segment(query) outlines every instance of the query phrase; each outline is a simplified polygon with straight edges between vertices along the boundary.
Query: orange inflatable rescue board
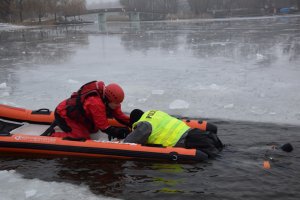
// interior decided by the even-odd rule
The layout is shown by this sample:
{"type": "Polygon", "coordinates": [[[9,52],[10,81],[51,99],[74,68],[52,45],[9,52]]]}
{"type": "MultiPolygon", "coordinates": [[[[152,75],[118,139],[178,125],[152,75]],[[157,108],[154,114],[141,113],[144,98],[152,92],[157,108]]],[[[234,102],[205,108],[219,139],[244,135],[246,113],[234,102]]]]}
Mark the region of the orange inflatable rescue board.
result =
{"type": "MultiPolygon", "coordinates": [[[[54,119],[54,114],[48,109],[31,110],[3,105],[0,104],[0,154],[17,155],[23,155],[55,156],[62,156],[67,157],[71,156],[99,158],[101,157],[127,159],[140,159],[179,162],[202,161],[207,159],[208,155],[200,150],[175,147],[145,146],[137,144],[132,144],[122,143],[118,141],[108,141],[103,139],[106,134],[102,133],[93,134],[91,140],[80,140],[76,141],[67,139],[40,135],[47,129],[54,119]]],[[[203,130],[217,131],[217,127],[212,124],[202,121],[183,119],[186,124],[193,128],[199,128],[203,130]]],[[[115,120],[111,119],[110,118],[109,123],[114,126],[123,126],[115,120]]]]}
{"type": "MultiPolygon", "coordinates": [[[[9,120],[25,122],[43,124],[50,124],[53,122],[54,118],[54,112],[53,112],[46,108],[44,108],[36,110],[29,110],[27,109],[14,107],[1,104],[0,105],[0,118],[9,120]]],[[[109,123],[114,126],[124,126],[115,120],[109,119],[109,123]]]]}

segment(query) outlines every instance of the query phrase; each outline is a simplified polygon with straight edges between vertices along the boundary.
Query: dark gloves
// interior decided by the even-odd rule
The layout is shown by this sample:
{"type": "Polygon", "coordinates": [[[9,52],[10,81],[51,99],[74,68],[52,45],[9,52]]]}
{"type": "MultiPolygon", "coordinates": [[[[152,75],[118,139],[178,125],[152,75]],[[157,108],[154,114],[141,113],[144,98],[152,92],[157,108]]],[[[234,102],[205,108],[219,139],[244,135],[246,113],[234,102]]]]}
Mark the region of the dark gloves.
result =
{"type": "Polygon", "coordinates": [[[129,128],[125,127],[115,127],[111,126],[105,130],[103,131],[108,134],[109,138],[110,141],[111,139],[112,138],[122,139],[126,138],[126,137],[130,132],[129,128]]]}

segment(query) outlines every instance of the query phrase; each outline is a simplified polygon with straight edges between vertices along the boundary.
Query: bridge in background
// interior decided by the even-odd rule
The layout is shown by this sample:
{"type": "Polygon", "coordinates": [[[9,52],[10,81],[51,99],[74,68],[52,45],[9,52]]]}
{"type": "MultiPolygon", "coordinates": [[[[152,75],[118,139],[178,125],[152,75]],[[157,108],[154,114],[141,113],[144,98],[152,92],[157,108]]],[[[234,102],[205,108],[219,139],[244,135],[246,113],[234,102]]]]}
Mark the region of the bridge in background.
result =
{"type": "Polygon", "coordinates": [[[108,8],[104,9],[96,9],[88,10],[83,14],[98,14],[98,22],[100,23],[104,23],[106,22],[106,18],[108,13],[121,13],[129,16],[129,20],[132,21],[139,21],[141,20],[140,15],[141,13],[146,14],[155,14],[166,15],[166,13],[153,12],[147,11],[139,11],[136,9],[118,8],[108,8]]]}

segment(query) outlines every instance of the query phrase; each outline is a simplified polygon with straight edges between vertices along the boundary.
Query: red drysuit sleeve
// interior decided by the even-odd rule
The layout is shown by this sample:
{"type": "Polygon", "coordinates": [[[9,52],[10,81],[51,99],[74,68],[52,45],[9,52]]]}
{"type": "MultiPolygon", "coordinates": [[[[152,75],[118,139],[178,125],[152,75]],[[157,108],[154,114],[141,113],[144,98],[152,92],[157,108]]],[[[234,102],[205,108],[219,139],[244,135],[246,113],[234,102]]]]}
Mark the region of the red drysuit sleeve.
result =
{"type": "Polygon", "coordinates": [[[112,112],[113,117],[119,122],[124,125],[129,126],[129,123],[130,119],[128,115],[124,114],[122,110],[121,109],[121,105],[119,106],[115,109],[112,112]]]}
{"type": "Polygon", "coordinates": [[[106,109],[105,105],[101,99],[97,96],[91,96],[87,98],[84,103],[84,108],[88,117],[92,119],[96,127],[102,131],[108,128],[111,125],[109,125],[106,113],[106,109]]]}

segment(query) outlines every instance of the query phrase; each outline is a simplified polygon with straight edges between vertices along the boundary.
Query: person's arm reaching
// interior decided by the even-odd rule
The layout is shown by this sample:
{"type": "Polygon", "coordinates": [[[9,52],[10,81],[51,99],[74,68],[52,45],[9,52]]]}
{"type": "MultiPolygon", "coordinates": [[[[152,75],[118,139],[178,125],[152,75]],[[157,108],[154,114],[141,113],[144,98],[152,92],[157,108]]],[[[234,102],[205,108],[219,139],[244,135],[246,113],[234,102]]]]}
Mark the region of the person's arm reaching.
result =
{"type": "Polygon", "coordinates": [[[127,126],[130,126],[129,121],[130,121],[129,116],[124,113],[123,112],[121,109],[121,105],[119,106],[113,110],[112,111],[113,117],[120,123],[127,126]]]}
{"type": "Polygon", "coordinates": [[[148,139],[152,131],[152,127],[150,123],[146,122],[139,122],[134,130],[125,138],[124,143],[129,143],[146,144],[148,139]]]}

